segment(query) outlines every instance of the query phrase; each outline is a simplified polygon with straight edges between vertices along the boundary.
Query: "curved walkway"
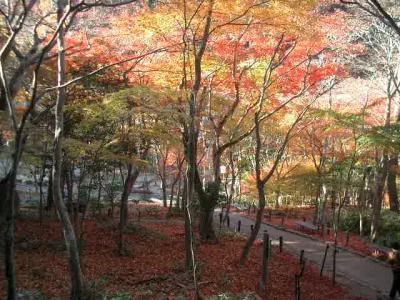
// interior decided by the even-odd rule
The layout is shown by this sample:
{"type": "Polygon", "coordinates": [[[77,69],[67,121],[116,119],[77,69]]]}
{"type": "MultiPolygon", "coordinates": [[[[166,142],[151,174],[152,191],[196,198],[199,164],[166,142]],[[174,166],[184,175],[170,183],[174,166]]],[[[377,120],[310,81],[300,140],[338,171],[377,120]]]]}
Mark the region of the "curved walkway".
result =
{"type": "MultiPolygon", "coordinates": [[[[349,287],[353,295],[375,300],[380,293],[387,295],[390,289],[392,277],[390,267],[372,260],[366,257],[349,252],[343,249],[339,249],[337,256],[337,281],[349,287]]],[[[309,238],[262,223],[258,236],[261,240],[264,229],[267,230],[274,243],[278,243],[279,236],[283,236],[284,246],[285,249],[297,255],[304,249],[306,259],[319,266],[321,265],[326,246],[325,242],[309,238]]],[[[230,213],[230,220],[231,228],[236,227],[239,220],[241,220],[241,233],[250,234],[250,227],[254,221],[235,213],[230,213]]],[[[331,246],[326,260],[324,272],[324,276],[330,276],[332,269],[332,248],[331,246]]],[[[217,227],[219,223],[219,214],[220,210],[217,210],[214,215],[215,222],[217,227]]]]}

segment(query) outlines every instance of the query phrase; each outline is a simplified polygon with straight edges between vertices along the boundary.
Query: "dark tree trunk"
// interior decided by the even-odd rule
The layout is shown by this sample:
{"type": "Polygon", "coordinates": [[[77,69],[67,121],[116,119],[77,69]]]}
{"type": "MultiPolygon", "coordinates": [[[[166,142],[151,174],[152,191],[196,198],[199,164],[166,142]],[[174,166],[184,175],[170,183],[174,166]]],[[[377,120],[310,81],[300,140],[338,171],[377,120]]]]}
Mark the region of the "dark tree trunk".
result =
{"type": "Polygon", "coordinates": [[[167,205],[168,207],[167,202],[167,191],[166,182],[165,178],[163,178],[161,179],[162,191],[163,201],[163,205],[166,209],[167,205]]]}
{"type": "Polygon", "coordinates": [[[198,173],[198,169],[196,167],[195,172],[194,185],[198,196],[200,207],[200,211],[199,226],[200,236],[203,241],[209,241],[216,242],[216,237],[213,224],[213,219],[214,211],[215,207],[218,202],[219,194],[219,190],[220,182],[209,182],[204,191],[201,182],[200,177],[198,173]]]}
{"type": "Polygon", "coordinates": [[[132,188],[139,174],[139,170],[135,168],[135,171],[132,164],[128,164],[128,172],[126,177],[125,180],[123,192],[121,197],[120,210],[119,234],[118,248],[120,253],[124,252],[123,251],[123,231],[128,221],[128,198],[132,190],[132,188]]]}
{"type": "Polygon", "coordinates": [[[178,185],[177,196],[176,194],[177,198],[176,203],[176,208],[179,210],[181,210],[181,207],[184,207],[183,203],[181,202],[183,202],[182,191],[181,182],[181,178],[182,176],[179,177],[178,185]]]}
{"type": "Polygon", "coordinates": [[[199,224],[200,228],[200,237],[202,240],[209,241],[215,241],[216,237],[215,232],[213,226],[213,221],[214,207],[209,210],[203,209],[205,208],[201,207],[200,212],[199,224]]]}
{"type": "Polygon", "coordinates": [[[4,254],[5,275],[7,282],[6,287],[8,300],[12,300],[16,299],[16,284],[15,261],[14,241],[15,237],[14,226],[14,219],[15,211],[13,203],[13,196],[16,193],[11,190],[15,188],[16,171],[14,176],[12,175],[13,171],[11,171],[5,178],[0,181],[0,232],[4,240],[4,246],[0,249],[4,254]],[[12,182],[12,177],[14,177],[14,185],[12,182]]]}
{"type": "Polygon", "coordinates": [[[364,169],[363,173],[362,184],[360,190],[358,199],[359,219],[359,235],[363,237],[364,231],[364,224],[363,220],[364,216],[364,211],[367,205],[367,198],[368,192],[370,188],[369,187],[370,168],[366,166],[364,169]]]}
{"type": "Polygon", "coordinates": [[[259,232],[264,211],[265,207],[265,196],[264,185],[258,182],[257,187],[259,202],[259,204],[257,212],[256,217],[254,228],[246,242],[246,243],[242,251],[240,259],[240,265],[244,265],[246,261],[251,248],[259,232]]]}
{"type": "Polygon", "coordinates": [[[51,172],[50,171],[48,185],[47,195],[47,199],[46,208],[45,206],[46,211],[50,211],[53,207],[54,202],[53,201],[52,184],[53,186],[53,173],[51,172]]]}
{"type": "Polygon", "coordinates": [[[391,157],[388,163],[387,187],[388,191],[389,199],[390,210],[395,212],[399,212],[399,204],[397,187],[396,180],[397,175],[396,173],[396,169],[398,166],[398,156],[394,156],[392,157],[391,157]]]}
{"type": "Polygon", "coordinates": [[[379,225],[380,221],[380,217],[383,199],[384,193],[384,188],[387,175],[387,171],[388,157],[387,155],[383,155],[380,164],[377,168],[375,176],[375,184],[373,202],[373,209],[372,214],[371,225],[370,240],[375,241],[378,235],[379,225]]]}
{"type": "Polygon", "coordinates": [[[185,214],[185,254],[186,252],[185,259],[185,268],[186,270],[190,270],[192,266],[191,253],[191,245],[189,219],[189,215],[186,208],[187,202],[187,190],[186,177],[185,175],[184,182],[185,182],[183,187],[182,200],[182,207],[184,210],[185,214]]]}

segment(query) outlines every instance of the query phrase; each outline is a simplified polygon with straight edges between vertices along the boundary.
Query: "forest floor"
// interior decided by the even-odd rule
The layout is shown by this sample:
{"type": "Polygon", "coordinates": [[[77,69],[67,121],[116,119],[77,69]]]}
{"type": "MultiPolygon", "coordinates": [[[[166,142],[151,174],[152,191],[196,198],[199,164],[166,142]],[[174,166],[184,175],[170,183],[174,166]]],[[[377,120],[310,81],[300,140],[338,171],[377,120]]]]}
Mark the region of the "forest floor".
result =
{"type": "MultiPolygon", "coordinates": [[[[109,218],[93,218],[84,222],[82,265],[86,278],[98,291],[109,295],[107,299],[146,299],[193,299],[193,286],[190,272],[184,272],[184,221],[177,217],[168,219],[162,210],[150,210],[145,206],[139,222],[136,217],[134,222],[130,223],[125,232],[124,239],[128,255],[122,256],[116,251],[118,234],[116,220],[109,218]]],[[[198,277],[200,292],[205,298],[225,294],[250,294],[255,299],[294,299],[294,276],[299,270],[298,258],[288,253],[279,253],[277,247],[273,247],[266,293],[259,290],[258,285],[261,274],[261,244],[258,240],[252,249],[245,267],[238,266],[238,261],[245,239],[242,235],[223,231],[217,244],[197,244],[198,277]]],[[[65,251],[60,223],[56,218],[46,218],[43,223],[29,217],[24,217],[17,220],[16,254],[18,286],[24,290],[34,290],[42,292],[47,299],[68,299],[68,276],[65,251]]],[[[308,299],[361,299],[351,297],[344,287],[337,285],[333,286],[328,278],[320,278],[318,271],[310,264],[306,264],[304,276],[301,280],[301,293],[308,299]]],[[[0,272],[0,287],[5,285],[4,270],[0,272]]]]}
{"type": "MultiPolygon", "coordinates": [[[[278,226],[321,240],[321,241],[334,242],[334,232],[332,228],[324,230],[323,236],[320,231],[316,231],[303,229],[300,229],[297,222],[303,221],[312,223],[313,209],[307,208],[302,208],[296,215],[295,217],[291,216],[285,217],[282,224],[282,217],[278,216],[264,217],[262,221],[263,223],[278,226]]],[[[372,244],[365,239],[354,233],[349,233],[349,238],[347,244],[347,233],[339,230],[338,235],[338,245],[343,248],[353,251],[365,256],[370,256],[384,261],[387,257],[387,253],[383,252],[379,247],[372,244]]],[[[250,215],[247,210],[240,212],[242,216],[255,220],[255,213],[251,209],[250,215]]]]}

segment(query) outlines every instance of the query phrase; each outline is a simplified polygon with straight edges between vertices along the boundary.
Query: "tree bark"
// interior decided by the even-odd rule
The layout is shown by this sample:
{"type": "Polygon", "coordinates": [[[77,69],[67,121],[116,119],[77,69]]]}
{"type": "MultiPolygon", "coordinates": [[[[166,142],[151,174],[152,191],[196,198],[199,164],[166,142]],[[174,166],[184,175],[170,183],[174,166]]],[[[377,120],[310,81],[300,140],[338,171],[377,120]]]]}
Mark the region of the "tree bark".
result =
{"type": "Polygon", "coordinates": [[[254,242],[257,237],[261,224],[262,218],[264,212],[265,206],[265,195],[264,186],[262,183],[258,183],[257,186],[258,197],[259,202],[254,228],[246,242],[246,243],[242,251],[242,253],[240,259],[240,265],[244,265],[246,261],[251,248],[254,242]]]}
{"type": "MultiPolygon", "coordinates": [[[[70,299],[82,299],[84,295],[85,284],[83,275],[80,264],[79,251],[73,227],[69,217],[68,211],[62,198],[61,184],[62,168],[62,144],[64,119],[63,116],[63,108],[66,98],[66,93],[65,88],[58,88],[57,95],[55,121],[54,149],[53,162],[53,197],[56,208],[63,227],[64,238],[67,250],[69,265],[71,286],[70,295],[70,299]]],[[[65,82],[65,64],[64,41],[64,30],[60,29],[57,39],[58,51],[57,65],[58,69],[58,78],[57,82],[59,87],[65,82]]],[[[62,16],[65,6],[64,0],[59,0],[57,3],[57,15],[59,21],[62,16]]]]}
{"type": "Polygon", "coordinates": [[[385,153],[381,159],[380,165],[377,168],[375,176],[375,185],[373,197],[373,207],[371,225],[370,240],[374,241],[377,239],[379,227],[381,211],[384,193],[384,187],[387,175],[388,155],[385,153]]]}
{"type": "Polygon", "coordinates": [[[166,182],[165,178],[163,178],[161,179],[162,191],[163,201],[163,205],[166,209],[167,205],[168,207],[167,202],[167,189],[166,182]]]}
{"type": "Polygon", "coordinates": [[[127,224],[128,220],[128,198],[132,190],[132,188],[140,172],[137,168],[134,168],[130,162],[128,165],[128,171],[127,175],[125,179],[123,192],[121,197],[120,208],[119,234],[118,249],[121,254],[124,248],[123,237],[123,231],[127,224]]]}
{"type": "Polygon", "coordinates": [[[390,210],[394,212],[399,212],[399,203],[397,186],[396,181],[397,174],[396,173],[396,169],[398,166],[398,156],[396,155],[389,159],[388,164],[387,186],[388,193],[389,197],[389,200],[390,210]]]}
{"type": "Polygon", "coordinates": [[[50,211],[53,207],[54,202],[53,199],[52,187],[53,185],[53,172],[50,172],[49,177],[47,193],[46,205],[45,209],[46,211],[50,211]]]}

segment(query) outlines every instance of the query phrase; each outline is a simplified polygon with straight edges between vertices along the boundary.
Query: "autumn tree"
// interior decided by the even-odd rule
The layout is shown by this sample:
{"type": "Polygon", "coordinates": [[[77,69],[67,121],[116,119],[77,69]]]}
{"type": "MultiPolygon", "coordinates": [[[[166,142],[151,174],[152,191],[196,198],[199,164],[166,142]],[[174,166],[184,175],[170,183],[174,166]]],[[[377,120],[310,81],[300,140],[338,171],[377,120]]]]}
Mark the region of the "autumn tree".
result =
{"type": "MultiPolygon", "coordinates": [[[[65,86],[72,83],[63,82],[63,86],[41,89],[40,83],[44,62],[58,55],[50,54],[57,41],[59,45],[65,30],[69,28],[78,13],[91,8],[101,6],[114,6],[128,3],[134,1],[127,1],[111,4],[100,1],[87,2],[83,1],[65,3],[65,7],[57,9],[48,4],[43,6],[37,1],[22,1],[16,0],[1,4],[2,32],[3,44],[0,51],[0,71],[1,83],[0,108],[8,113],[14,137],[13,142],[12,166],[4,179],[5,189],[1,200],[7,208],[7,212],[4,223],[5,257],[8,299],[16,299],[16,287],[14,253],[14,219],[15,183],[22,152],[28,133],[25,129],[27,123],[40,121],[41,114],[37,109],[37,104],[47,93],[57,90],[62,94],[65,86]],[[27,103],[27,107],[22,113],[18,113],[16,109],[17,103],[21,99],[27,103]],[[22,92],[26,89],[27,93],[22,92]]],[[[79,274],[79,267],[74,268],[79,262],[72,246],[70,254],[74,259],[75,266],[71,265],[71,269],[77,269],[79,274]]],[[[58,54],[59,64],[59,75],[63,73],[62,68],[63,61],[62,57],[64,49],[58,54]]],[[[81,286],[79,285],[71,288],[72,295],[81,293],[81,286]]],[[[66,244],[74,243],[72,234],[70,240],[66,234],[66,244]]],[[[66,221],[66,230],[72,229],[66,221]]],[[[76,280],[80,280],[83,276],[78,276],[76,280]]],[[[62,99],[57,103],[62,104],[62,99]]]]}

